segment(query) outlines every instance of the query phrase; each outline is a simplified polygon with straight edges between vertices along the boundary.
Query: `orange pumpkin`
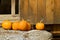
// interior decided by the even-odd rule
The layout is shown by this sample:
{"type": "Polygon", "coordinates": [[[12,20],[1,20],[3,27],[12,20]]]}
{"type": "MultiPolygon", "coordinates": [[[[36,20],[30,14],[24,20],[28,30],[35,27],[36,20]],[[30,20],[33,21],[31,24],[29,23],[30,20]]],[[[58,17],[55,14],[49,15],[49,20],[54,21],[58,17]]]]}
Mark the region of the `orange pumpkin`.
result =
{"type": "Polygon", "coordinates": [[[7,29],[11,29],[11,25],[12,23],[8,20],[6,20],[2,22],[2,28],[7,29]]]}
{"type": "Polygon", "coordinates": [[[23,20],[19,22],[19,26],[18,29],[24,31],[27,29],[27,22],[24,20],[23,20]]]}
{"type": "Polygon", "coordinates": [[[25,30],[31,30],[31,24],[29,23],[27,23],[27,29],[25,30]]]}
{"type": "Polygon", "coordinates": [[[45,29],[44,28],[44,23],[43,23],[39,22],[41,23],[36,23],[36,29],[39,30],[45,29]]]}
{"type": "Polygon", "coordinates": [[[12,29],[14,30],[18,30],[19,24],[19,22],[17,21],[15,22],[13,22],[12,25],[12,29]]]}

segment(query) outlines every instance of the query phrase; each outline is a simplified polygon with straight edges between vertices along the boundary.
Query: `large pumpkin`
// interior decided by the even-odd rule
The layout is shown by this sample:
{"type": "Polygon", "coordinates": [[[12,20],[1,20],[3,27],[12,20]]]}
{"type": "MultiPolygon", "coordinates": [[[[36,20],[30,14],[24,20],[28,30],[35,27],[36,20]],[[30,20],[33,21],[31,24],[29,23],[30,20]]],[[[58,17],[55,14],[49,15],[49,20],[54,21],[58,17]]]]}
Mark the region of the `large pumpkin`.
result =
{"type": "Polygon", "coordinates": [[[18,29],[24,31],[27,29],[27,22],[24,20],[23,20],[19,22],[19,26],[18,29]]]}
{"type": "Polygon", "coordinates": [[[7,29],[11,29],[11,25],[12,23],[8,20],[6,20],[2,22],[2,28],[7,29]]]}
{"type": "Polygon", "coordinates": [[[31,30],[31,24],[27,22],[27,29],[25,30],[31,30]]]}

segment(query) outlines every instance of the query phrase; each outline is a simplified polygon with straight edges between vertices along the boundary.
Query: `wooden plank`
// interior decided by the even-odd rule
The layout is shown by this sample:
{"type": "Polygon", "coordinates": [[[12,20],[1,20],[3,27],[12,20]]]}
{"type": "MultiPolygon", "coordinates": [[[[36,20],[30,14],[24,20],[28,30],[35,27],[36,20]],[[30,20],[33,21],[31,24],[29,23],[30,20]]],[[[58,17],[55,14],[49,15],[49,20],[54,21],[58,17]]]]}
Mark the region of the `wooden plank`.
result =
{"type": "Polygon", "coordinates": [[[27,19],[28,15],[28,0],[24,0],[24,11],[23,9],[24,14],[24,18],[27,19]]]}
{"type": "Polygon", "coordinates": [[[54,0],[46,0],[46,20],[48,24],[53,24],[54,20],[53,22],[54,18],[54,0]]]}
{"type": "Polygon", "coordinates": [[[31,19],[30,18],[32,24],[33,22],[35,24],[37,21],[37,0],[29,0],[29,15],[31,19]]]}
{"type": "Polygon", "coordinates": [[[20,6],[21,12],[21,16],[20,14],[21,18],[26,19],[27,19],[28,9],[28,0],[21,0],[21,5],[20,3],[21,8],[20,6]]]}
{"type": "MultiPolygon", "coordinates": [[[[38,15],[37,13],[38,17],[37,16],[38,20],[37,18],[38,22],[44,18],[45,19],[46,12],[45,9],[46,11],[45,5],[46,7],[46,0],[38,0],[38,15]]],[[[45,22],[47,20],[42,21],[45,22]]]]}
{"type": "Polygon", "coordinates": [[[55,11],[54,18],[54,23],[56,24],[60,24],[60,0],[55,0],[54,11],[55,9],[54,13],[55,11]]]}
{"type": "Polygon", "coordinates": [[[53,31],[50,33],[56,34],[60,34],[60,31],[53,31]]]}
{"type": "Polygon", "coordinates": [[[20,21],[22,19],[23,13],[24,1],[25,0],[20,0],[20,21]]]}

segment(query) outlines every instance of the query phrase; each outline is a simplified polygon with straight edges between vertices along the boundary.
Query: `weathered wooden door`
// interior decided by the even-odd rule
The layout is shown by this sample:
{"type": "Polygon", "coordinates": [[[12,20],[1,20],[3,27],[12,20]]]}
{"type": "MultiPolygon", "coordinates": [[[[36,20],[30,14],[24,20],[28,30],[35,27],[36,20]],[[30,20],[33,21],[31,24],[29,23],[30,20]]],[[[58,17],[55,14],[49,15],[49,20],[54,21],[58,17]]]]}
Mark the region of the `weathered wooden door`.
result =
{"type": "Polygon", "coordinates": [[[46,24],[60,24],[60,0],[21,0],[20,3],[20,8],[21,10],[20,17],[25,19],[26,20],[30,20],[30,22],[35,24],[35,23],[40,21],[40,20],[44,18],[44,21],[42,21],[46,24]]]}

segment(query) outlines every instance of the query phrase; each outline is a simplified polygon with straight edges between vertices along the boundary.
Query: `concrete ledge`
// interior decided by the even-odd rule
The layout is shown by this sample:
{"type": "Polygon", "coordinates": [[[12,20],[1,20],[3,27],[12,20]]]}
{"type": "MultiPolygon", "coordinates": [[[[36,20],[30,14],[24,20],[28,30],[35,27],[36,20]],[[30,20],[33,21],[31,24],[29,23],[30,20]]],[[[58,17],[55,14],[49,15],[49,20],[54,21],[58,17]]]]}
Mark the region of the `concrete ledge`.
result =
{"type": "Polygon", "coordinates": [[[1,28],[0,31],[0,40],[51,40],[52,38],[52,34],[51,33],[44,30],[36,30],[26,31],[22,31],[10,30],[5,30],[1,28]]]}

